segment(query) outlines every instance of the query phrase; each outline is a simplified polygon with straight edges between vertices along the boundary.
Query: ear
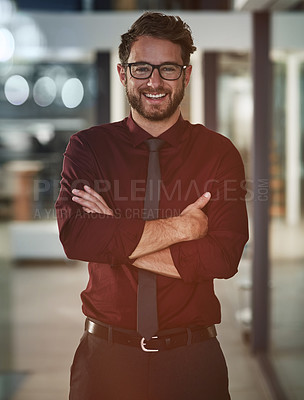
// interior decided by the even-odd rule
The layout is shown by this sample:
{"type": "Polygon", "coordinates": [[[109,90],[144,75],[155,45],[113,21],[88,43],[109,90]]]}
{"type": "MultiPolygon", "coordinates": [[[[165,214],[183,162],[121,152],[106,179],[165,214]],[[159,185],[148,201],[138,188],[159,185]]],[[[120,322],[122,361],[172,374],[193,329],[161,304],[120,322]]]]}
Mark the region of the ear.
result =
{"type": "Polygon", "coordinates": [[[185,73],[185,87],[187,87],[189,83],[192,70],[192,65],[188,65],[186,68],[185,73]]]}
{"type": "Polygon", "coordinates": [[[125,66],[124,68],[121,64],[117,64],[117,69],[119,76],[119,78],[121,82],[125,87],[126,85],[126,71],[125,66]]]}

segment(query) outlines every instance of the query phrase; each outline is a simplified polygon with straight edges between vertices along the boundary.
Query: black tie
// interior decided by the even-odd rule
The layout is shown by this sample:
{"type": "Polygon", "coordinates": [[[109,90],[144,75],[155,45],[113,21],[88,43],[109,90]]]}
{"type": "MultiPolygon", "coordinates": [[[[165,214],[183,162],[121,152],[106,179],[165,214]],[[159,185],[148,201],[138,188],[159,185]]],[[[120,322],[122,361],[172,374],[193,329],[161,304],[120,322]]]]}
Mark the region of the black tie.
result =
{"type": "MultiPolygon", "coordinates": [[[[137,307],[137,329],[141,336],[148,340],[158,331],[157,300],[156,274],[140,269],[138,271],[138,284],[137,307]]],[[[159,150],[165,141],[155,138],[144,141],[149,149],[149,158],[147,179],[144,206],[144,220],[153,220],[158,218],[158,213],[160,194],[160,184],[161,178],[159,160],[159,150]]]]}

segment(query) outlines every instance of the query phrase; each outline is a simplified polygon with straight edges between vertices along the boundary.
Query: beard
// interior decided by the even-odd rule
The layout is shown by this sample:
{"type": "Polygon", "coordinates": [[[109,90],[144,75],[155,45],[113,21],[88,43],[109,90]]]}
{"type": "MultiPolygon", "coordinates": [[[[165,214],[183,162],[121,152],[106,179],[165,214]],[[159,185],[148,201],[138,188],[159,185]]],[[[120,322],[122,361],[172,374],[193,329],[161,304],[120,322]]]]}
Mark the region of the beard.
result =
{"type": "Polygon", "coordinates": [[[184,96],[185,88],[185,83],[183,78],[182,86],[178,89],[174,95],[166,90],[163,90],[161,87],[156,90],[152,91],[142,89],[141,91],[137,91],[137,93],[133,93],[128,90],[128,84],[126,84],[126,95],[129,103],[131,107],[137,111],[141,116],[151,121],[161,121],[170,118],[174,114],[181,102],[184,96]],[[145,106],[142,100],[143,93],[150,93],[166,93],[169,100],[166,107],[162,108],[157,104],[149,108],[145,106]]]}

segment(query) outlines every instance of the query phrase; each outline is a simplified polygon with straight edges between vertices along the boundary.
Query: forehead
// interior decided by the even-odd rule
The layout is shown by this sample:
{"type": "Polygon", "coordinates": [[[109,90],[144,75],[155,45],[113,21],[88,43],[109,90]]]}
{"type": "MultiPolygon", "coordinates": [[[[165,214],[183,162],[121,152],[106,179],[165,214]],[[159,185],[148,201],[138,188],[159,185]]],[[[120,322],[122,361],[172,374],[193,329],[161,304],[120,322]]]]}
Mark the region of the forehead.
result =
{"type": "Polygon", "coordinates": [[[146,36],[140,36],[132,45],[129,57],[128,62],[134,62],[145,61],[154,64],[159,64],[163,62],[170,61],[180,64],[182,64],[181,48],[180,45],[170,42],[172,41],[146,36]]]}

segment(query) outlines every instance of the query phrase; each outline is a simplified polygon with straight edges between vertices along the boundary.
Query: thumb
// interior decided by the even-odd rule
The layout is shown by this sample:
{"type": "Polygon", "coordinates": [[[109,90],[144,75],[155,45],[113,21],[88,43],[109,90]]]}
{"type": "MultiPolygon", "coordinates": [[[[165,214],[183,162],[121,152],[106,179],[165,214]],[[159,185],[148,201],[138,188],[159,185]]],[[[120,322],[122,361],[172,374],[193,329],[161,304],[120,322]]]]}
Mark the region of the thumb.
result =
{"type": "Polygon", "coordinates": [[[201,209],[204,208],[209,201],[211,197],[211,193],[209,192],[205,192],[203,195],[198,198],[194,204],[196,207],[201,209]]]}

